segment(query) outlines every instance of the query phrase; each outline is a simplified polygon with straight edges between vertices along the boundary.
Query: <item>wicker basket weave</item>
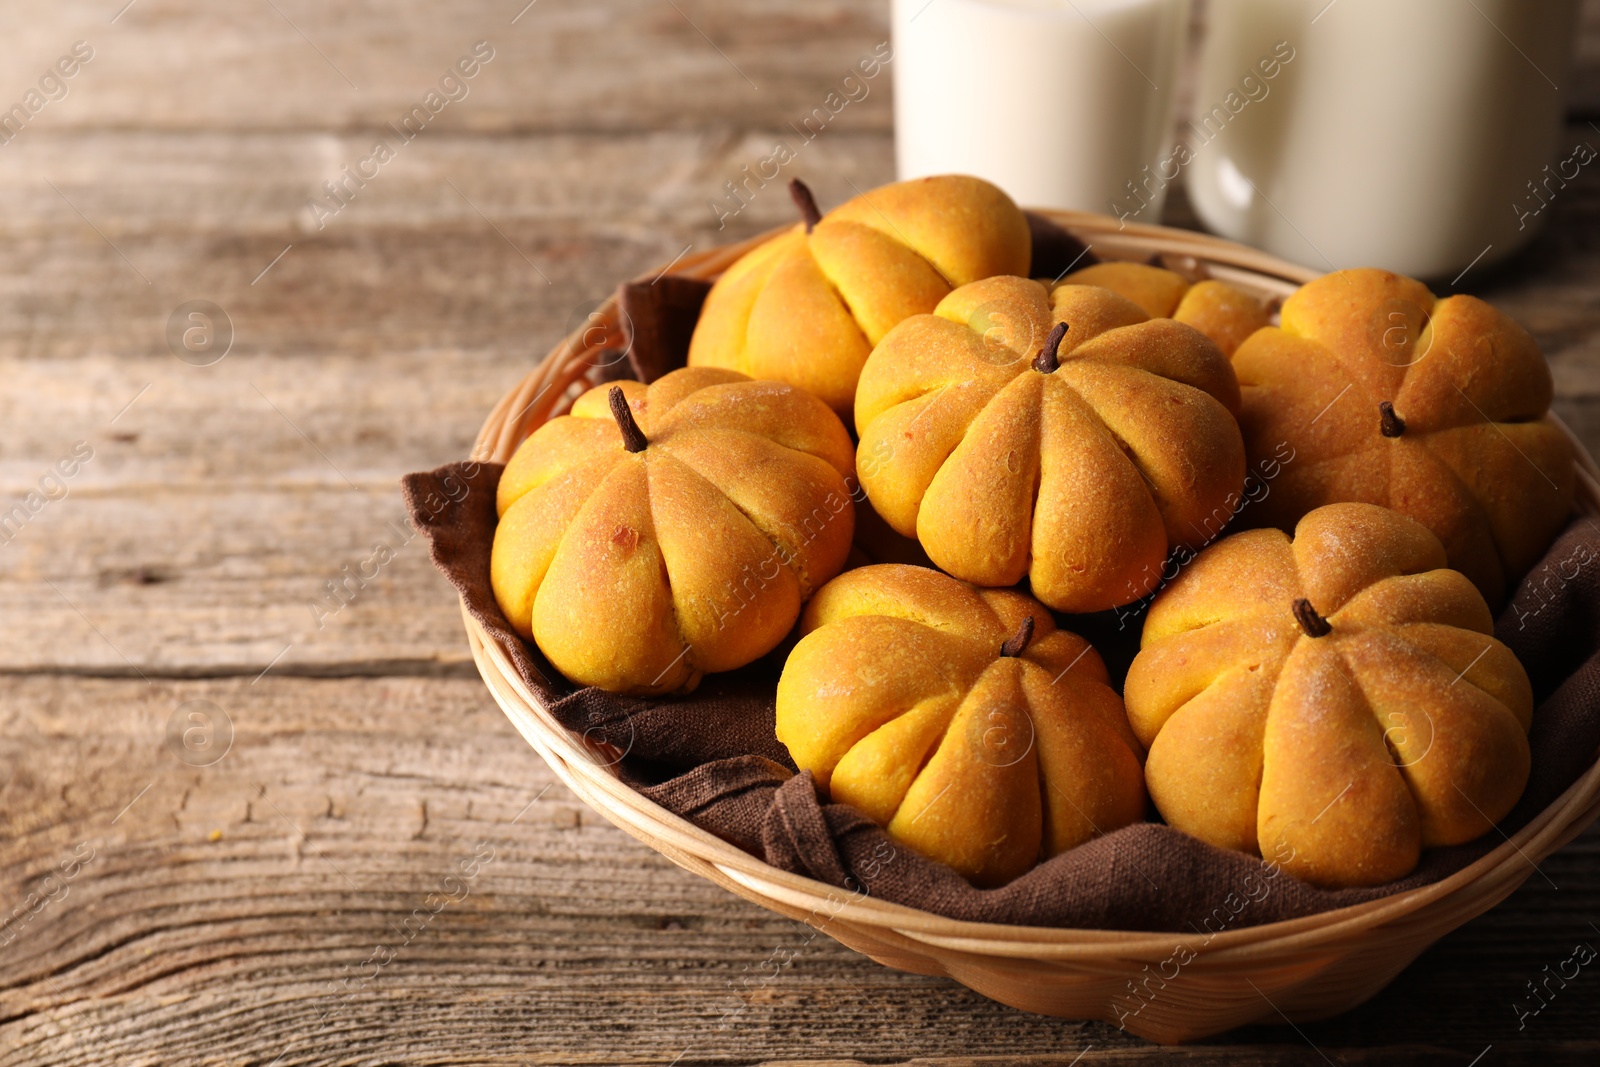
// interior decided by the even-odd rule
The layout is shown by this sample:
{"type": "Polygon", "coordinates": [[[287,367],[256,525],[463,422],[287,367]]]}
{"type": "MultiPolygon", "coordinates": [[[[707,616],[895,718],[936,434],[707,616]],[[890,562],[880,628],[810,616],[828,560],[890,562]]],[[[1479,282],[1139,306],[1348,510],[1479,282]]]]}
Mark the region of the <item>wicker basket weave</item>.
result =
{"type": "MultiPolygon", "coordinates": [[[[948,976],[990,998],[1017,1008],[1057,1016],[1118,1021],[1117,998],[1127,1003],[1129,983],[1172,958],[1182,937],[1176,934],[1012,926],[960,921],[855,894],[768,865],[640,796],[615,776],[616,753],[585,741],[558,724],[519,677],[507,653],[463,610],[471,650],[483,678],[510,720],[570,788],[605,817],[684,868],[775,912],[806,922],[885,965],[920,974],[948,976]]],[[[1125,1028],[1152,1041],[1174,1044],[1260,1020],[1314,1020],[1344,1012],[1375,994],[1434,941],[1497,904],[1521,885],[1537,863],[1579,834],[1600,814],[1600,769],[1598,762],[1544,811],[1492,852],[1440,882],[1371,902],[1295,919],[1217,933],[1136,1015],[1123,1015],[1125,1028]]],[[[1118,226],[1105,216],[1071,212],[1044,212],[1106,258],[1146,260],[1157,253],[1177,269],[1194,269],[1265,297],[1281,298],[1318,273],[1206,235],[1154,226],[1118,226]]],[[[577,334],[565,340],[495,407],[478,436],[474,457],[504,463],[531,430],[562,411],[589,385],[598,352],[577,334]]],[[[782,231],[776,230],[747,241],[684,257],[673,272],[711,281],[744,253],[782,231]]],[[[1600,515],[1600,469],[1576,438],[1578,510],[1600,515]]],[[[618,336],[617,307],[613,298],[597,311],[618,336]]]]}

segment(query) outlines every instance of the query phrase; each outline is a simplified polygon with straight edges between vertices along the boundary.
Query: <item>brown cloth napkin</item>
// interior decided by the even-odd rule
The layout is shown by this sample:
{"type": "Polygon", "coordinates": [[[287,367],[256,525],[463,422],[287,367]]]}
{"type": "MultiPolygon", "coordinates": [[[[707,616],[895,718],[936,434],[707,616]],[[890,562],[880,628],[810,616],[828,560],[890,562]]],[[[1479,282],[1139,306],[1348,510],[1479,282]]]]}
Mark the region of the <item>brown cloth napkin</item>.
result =
{"type": "Polygon", "coordinates": [[[1031,212],[1025,212],[1030,230],[1032,253],[1029,277],[1039,279],[1058,279],[1069,270],[1080,269],[1100,262],[1087,245],[1048,218],[1031,212]]]}
{"type": "Polygon", "coordinates": [[[404,478],[404,490],[413,521],[430,539],[433,560],[460,593],[470,613],[507,649],[524,681],[567,728],[610,746],[622,777],[660,805],[782,869],[953,918],[1023,925],[1214,933],[1366,901],[1437,881],[1488,852],[1550,803],[1593,762],[1600,737],[1600,525],[1589,519],[1574,521],[1530,574],[1497,621],[1496,636],[1514,650],[1529,671],[1539,703],[1530,737],[1534,765],[1525,796],[1495,831],[1467,845],[1428,851],[1409,877],[1375,889],[1326,891],[1304,884],[1255,858],[1210,846],[1158,822],[1125,827],[1049,860],[1004,887],[980,891],[950,869],[896,844],[875,824],[850,806],[820,801],[809,774],[799,774],[775,735],[775,687],[784,649],[739,671],[708,676],[689,697],[622,697],[566,683],[535,648],[514,634],[494,601],[488,575],[499,464],[456,464],[404,478]]]}
{"type": "MultiPolygon", "coordinates": [[[[405,477],[402,484],[413,523],[428,536],[433,560],[460,594],[469,612],[509,653],[522,679],[565,727],[607,747],[622,779],[664,807],[779,868],[952,918],[1010,924],[1195,933],[1203,938],[1231,929],[1287,919],[1377,898],[1437,881],[1490,851],[1554,800],[1592,763],[1600,744],[1600,523],[1576,519],[1527,577],[1497,621],[1496,636],[1516,653],[1532,678],[1538,707],[1530,736],[1533,770],[1524,796],[1496,830],[1469,844],[1428,851],[1411,875],[1383,887],[1329,892],[1304,884],[1259,859],[1208,845],[1158,822],[1125,827],[1051,859],[1002,888],[977,890],[951,869],[897,845],[860,812],[819,798],[810,775],[799,773],[775,733],[775,687],[789,644],[741,670],[708,677],[687,697],[637,698],[571,687],[532,645],[513,632],[495,602],[488,577],[500,464],[460,463],[405,477]]],[[[708,284],[668,275],[652,283],[629,283],[618,292],[629,343],[625,360],[610,359],[600,379],[652,380],[682,364],[708,284]]],[[[1142,613],[1125,610],[1061,620],[1096,645],[1118,685],[1136,649],[1142,613]]],[[[1031,276],[1052,277],[1095,260],[1082,243],[1041,216],[1030,216],[1035,251],[1031,276]]]]}

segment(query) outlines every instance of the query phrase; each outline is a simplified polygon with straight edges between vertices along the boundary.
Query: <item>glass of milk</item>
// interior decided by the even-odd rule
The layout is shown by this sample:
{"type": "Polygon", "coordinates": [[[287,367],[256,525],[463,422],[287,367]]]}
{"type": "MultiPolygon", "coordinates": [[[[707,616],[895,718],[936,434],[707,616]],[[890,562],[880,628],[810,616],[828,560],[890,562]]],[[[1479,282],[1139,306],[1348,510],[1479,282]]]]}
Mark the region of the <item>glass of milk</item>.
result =
{"type": "Polygon", "coordinates": [[[1447,279],[1510,254],[1530,240],[1581,168],[1593,161],[1600,134],[1563,136],[1563,99],[1575,26],[1575,0],[1210,0],[1191,119],[1181,130],[1189,194],[1203,222],[1215,232],[1320,270],[1370,265],[1420,277],[1447,279]]]}
{"type": "Polygon", "coordinates": [[[901,179],[952,172],[976,175],[997,184],[1023,205],[1109,212],[1118,200],[1136,204],[1138,221],[1158,222],[1166,185],[1148,178],[1170,147],[1174,103],[1189,12],[1189,0],[892,0],[897,170],[901,179]]]}

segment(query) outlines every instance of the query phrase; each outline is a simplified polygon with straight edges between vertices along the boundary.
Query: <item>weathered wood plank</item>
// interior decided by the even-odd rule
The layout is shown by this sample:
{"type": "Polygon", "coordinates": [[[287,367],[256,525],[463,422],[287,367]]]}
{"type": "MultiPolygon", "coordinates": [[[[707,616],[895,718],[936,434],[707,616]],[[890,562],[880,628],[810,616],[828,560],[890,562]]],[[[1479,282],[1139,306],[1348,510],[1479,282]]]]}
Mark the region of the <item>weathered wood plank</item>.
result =
{"type": "Polygon", "coordinates": [[[269,668],[278,674],[472,674],[454,593],[432,569],[424,540],[411,537],[396,490],[369,493],[241,493],[205,496],[161,491],[117,501],[71,498],[59,503],[60,516],[45,512],[6,550],[0,581],[0,672],[63,672],[148,678],[259,674],[269,668]],[[342,599],[328,591],[327,584],[349,581],[342,599]],[[348,577],[363,570],[376,577],[361,581],[348,577]],[[73,546],[64,559],[59,547],[64,542],[73,546]],[[381,563],[380,544],[391,559],[381,563]]]}
{"type": "MultiPolygon", "coordinates": [[[[720,225],[710,200],[726,201],[723,183],[770,154],[776,133],[482,138],[423,134],[319,226],[306,205],[341,168],[371,151],[369,137],[297,134],[174,134],[108,132],[20,139],[0,153],[0,356],[71,358],[112,353],[166,356],[166,320],[181,302],[202,297],[221,305],[234,323],[234,355],[267,354],[286,359],[323,354],[490,348],[526,360],[545,353],[585,311],[623,280],[667,264],[690,246],[702,248],[793,220],[793,206],[778,183],[745,195],[750,205],[720,225]]],[[[788,172],[814,179],[824,204],[893,178],[888,138],[829,129],[804,148],[788,172]]]]}
{"type": "Polygon", "coordinates": [[[1247,1031],[1191,1051],[1154,1052],[1106,1025],[1052,1020],[1002,1009],[950,982],[895,973],[687,874],[596,817],[559,785],[473,680],[266,680],[187,682],[24,678],[8,682],[0,752],[16,773],[0,789],[0,900],[46,902],[0,932],[0,1064],[201,1063],[378,1063],[672,1063],[836,1062],[1068,1062],[1092,1045],[1082,1062],[1323,1063],[1308,1039],[1337,1063],[1402,1063],[1426,1049],[1463,1065],[1485,1046],[1548,1057],[1600,1049],[1600,986],[1574,981],[1519,1035],[1512,1006],[1526,980],[1594,934],[1586,924],[1600,883],[1600,835],[1591,834],[1543,868],[1559,891],[1536,875],[1509,903],[1443,942],[1374,1003],[1335,1023],[1247,1031]],[[166,720],[189,700],[211,700],[232,719],[233,747],[211,767],[181,763],[163,741],[166,720]],[[760,967],[779,948],[796,954],[773,976],[760,967]],[[429,894],[458,897],[421,921],[429,894]],[[371,954],[382,945],[395,955],[379,966],[371,954]]]}
{"type": "MultiPolygon", "coordinates": [[[[69,94],[33,117],[34,126],[59,130],[94,128],[233,129],[242,123],[261,129],[378,127],[401,119],[477,41],[488,41],[494,55],[467,84],[468,95],[439,114],[437,124],[486,134],[530,130],[628,130],[718,125],[774,125],[809,112],[862,55],[887,38],[887,3],[773,3],[760,0],[611,0],[604,4],[517,0],[468,0],[443,6],[417,2],[326,5],[304,0],[218,8],[172,0],[138,0],[112,23],[124,0],[70,0],[42,18],[15,7],[0,15],[0,68],[13,72],[5,90],[19,98],[75,40],[86,40],[95,56],[69,83],[69,94]]],[[[886,88],[859,102],[857,121],[884,130],[890,122],[886,88]]]]}

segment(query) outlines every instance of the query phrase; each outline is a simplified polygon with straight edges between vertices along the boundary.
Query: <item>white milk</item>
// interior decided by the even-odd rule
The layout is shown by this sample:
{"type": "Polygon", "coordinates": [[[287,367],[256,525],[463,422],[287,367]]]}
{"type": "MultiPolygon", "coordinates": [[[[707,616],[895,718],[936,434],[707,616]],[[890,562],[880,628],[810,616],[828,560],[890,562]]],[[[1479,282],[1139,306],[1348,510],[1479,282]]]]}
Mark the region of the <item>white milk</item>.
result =
{"type": "MultiPolygon", "coordinates": [[[[1023,205],[1106,211],[1114,199],[1168,148],[1189,0],[893,0],[896,154],[900,179],[950,172],[970,173],[996,183],[1023,205]]],[[[1161,205],[1155,203],[1140,216],[1143,221],[1157,222],[1161,205]]]]}
{"type": "Polygon", "coordinates": [[[1314,268],[1377,266],[1417,276],[1449,279],[1471,265],[1493,262],[1525,244],[1550,214],[1548,203],[1573,191],[1563,188],[1595,149],[1573,151],[1583,140],[1600,149],[1600,134],[1562,140],[1562,100],[1575,24],[1576,0],[1311,0],[1211,0],[1191,125],[1181,132],[1195,151],[1187,170],[1191,200],[1208,228],[1314,268]],[[1281,41],[1294,53],[1260,100],[1250,100],[1240,83],[1257,65],[1281,41]]]}

